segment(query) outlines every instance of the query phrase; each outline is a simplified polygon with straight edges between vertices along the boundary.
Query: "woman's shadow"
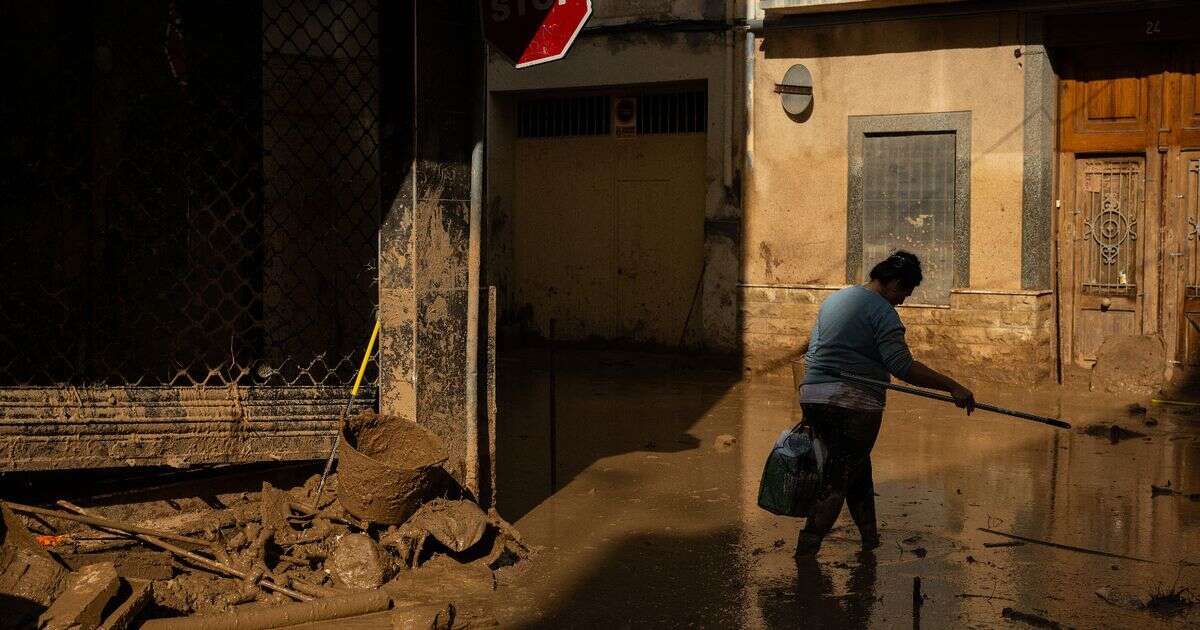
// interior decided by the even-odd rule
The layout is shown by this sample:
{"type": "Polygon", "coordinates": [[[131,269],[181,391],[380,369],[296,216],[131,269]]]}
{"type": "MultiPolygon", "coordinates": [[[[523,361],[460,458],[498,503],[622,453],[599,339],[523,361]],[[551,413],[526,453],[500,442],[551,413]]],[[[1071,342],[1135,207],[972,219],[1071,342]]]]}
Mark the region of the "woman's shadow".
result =
{"type": "Polygon", "coordinates": [[[857,557],[858,563],[850,568],[843,595],[835,588],[834,573],[829,567],[823,566],[813,557],[796,560],[796,580],[793,586],[781,586],[759,592],[760,606],[767,627],[794,627],[798,624],[815,628],[862,628],[868,626],[876,599],[877,561],[874,553],[862,553],[857,557]]]}

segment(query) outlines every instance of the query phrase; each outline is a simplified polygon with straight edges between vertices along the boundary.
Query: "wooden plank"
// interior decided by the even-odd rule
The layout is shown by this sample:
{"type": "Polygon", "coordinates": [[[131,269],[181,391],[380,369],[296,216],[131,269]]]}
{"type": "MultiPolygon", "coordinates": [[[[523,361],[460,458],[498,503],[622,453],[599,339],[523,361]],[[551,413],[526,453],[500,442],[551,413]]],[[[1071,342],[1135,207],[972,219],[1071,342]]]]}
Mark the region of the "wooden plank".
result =
{"type": "Polygon", "coordinates": [[[1064,50],[1056,53],[1056,62],[1060,69],[1061,85],[1059,120],[1060,150],[1070,152],[1143,152],[1146,146],[1156,144],[1158,139],[1147,142],[1157,131],[1156,106],[1159,102],[1164,58],[1161,49],[1124,46],[1105,46],[1064,50]]]}
{"type": "Polygon", "coordinates": [[[1145,165],[1143,188],[1144,201],[1140,210],[1138,237],[1139,258],[1137,262],[1137,273],[1139,277],[1138,308],[1141,321],[1141,333],[1145,335],[1157,335],[1160,331],[1160,272],[1163,264],[1162,257],[1161,225],[1162,221],[1164,153],[1160,151],[1148,149],[1145,165]]]}
{"type": "Polygon", "coordinates": [[[1179,97],[1167,99],[1173,107],[1175,115],[1170,117],[1175,135],[1173,143],[1185,149],[1200,149],[1200,44],[1190,43],[1179,45],[1176,50],[1171,76],[1178,83],[1172,90],[1179,97]]]}
{"type": "Polygon", "coordinates": [[[1162,216],[1162,228],[1163,267],[1161,275],[1160,288],[1162,295],[1162,320],[1161,324],[1167,359],[1178,360],[1182,345],[1180,324],[1182,316],[1184,287],[1186,280],[1186,236],[1183,229],[1186,224],[1187,205],[1184,196],[1188,178],[1187,161],[1179,150],[1173,147],[1165,158],[1166,168],[1166,198],[1171,202],[1164,205],[1162,216]]]}
{"type": "Polygon", "coordinates": [[[1077,232],[1076,221],[1078,214],[1076,208],[1074,155],[1062,152],[1059,156],[1059,179],[1058,184],[1063,206],[1058,210],[1059,226],[1057,247],[1059,252],[1058,287],[1059,327],[1060,325],[1059,354],[1061,362],[1075,363],[1073,346],[1074,324],[1074,311],[1075,263],[1076,249],[1074,242],[1077,232]]]}
{"type": "Polygon", "coordinates": [[[1200,288],[1188,288],[1193,286],[1200,287],[1200,152],[1188,152],[1181,157],[1183,198],[1180,205],[1183,209],[1183,222],[1180,227],[1181,234],[1178,240],[1182,254],[1178,257],[1182,280],[1180,289],[1184,294],[1180,300],[1180,316],[1178,340],[1179,347],[1178,354],[1184,366],[1200,371],[1200,288]]]}

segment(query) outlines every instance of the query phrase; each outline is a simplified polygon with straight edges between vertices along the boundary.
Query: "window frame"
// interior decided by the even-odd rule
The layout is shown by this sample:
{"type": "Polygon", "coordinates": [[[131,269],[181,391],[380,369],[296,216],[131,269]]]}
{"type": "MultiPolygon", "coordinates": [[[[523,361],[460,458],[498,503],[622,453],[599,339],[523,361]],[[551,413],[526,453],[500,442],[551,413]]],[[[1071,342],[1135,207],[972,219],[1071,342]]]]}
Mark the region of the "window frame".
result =
{"type": "Polygon", "coordinates": [[[951,132],[955,134],[953,255],[954,263],[954,277],[951,284],[951,290],[970,287],[970,199],[971,115],[969,111],[887,115],[848,116],[848,172],[846,281],[850,284],[863,283],[864,193],[864,141],[867,136],[906,133],[918,134],[951,132]]]}

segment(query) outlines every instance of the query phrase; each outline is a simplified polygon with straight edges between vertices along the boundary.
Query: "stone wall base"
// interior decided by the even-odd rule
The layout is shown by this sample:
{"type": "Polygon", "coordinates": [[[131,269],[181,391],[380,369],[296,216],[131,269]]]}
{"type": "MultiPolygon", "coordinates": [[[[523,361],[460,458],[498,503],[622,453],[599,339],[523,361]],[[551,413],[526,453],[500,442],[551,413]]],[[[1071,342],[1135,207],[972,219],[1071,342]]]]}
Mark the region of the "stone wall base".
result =
{"type": "MultiPolygon", "coordinates": [[[[1030,385],[1052,382],[1055,374],[1056,350],[1053,295],[1048,291],[990,291],[953,290],[949,307],[903,306],[898,309],[907,330],[907,339],[915,357],[934,368],[968,380],[1030,385]]],[[[790,376],[792,362],[799,359],[798,350],[807,338],[821,302],[840,287],[741,285],[738,289],[746,370],[755,375],[790,376]]]]}

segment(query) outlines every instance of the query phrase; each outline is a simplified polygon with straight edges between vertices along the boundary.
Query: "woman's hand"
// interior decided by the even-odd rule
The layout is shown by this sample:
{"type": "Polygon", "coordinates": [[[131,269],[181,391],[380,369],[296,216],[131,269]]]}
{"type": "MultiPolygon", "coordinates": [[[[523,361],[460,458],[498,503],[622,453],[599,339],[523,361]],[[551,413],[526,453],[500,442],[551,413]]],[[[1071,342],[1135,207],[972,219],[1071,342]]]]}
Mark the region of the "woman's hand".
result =
{"type": "Polygon", "coordinates": [[[968,415],[972,413],[975,407],[975,402],[973,392],[959,384],[956,383],[954,387],[950,390],[950,394],[953,398],[957,407],[965,409],[968,415]]]}

